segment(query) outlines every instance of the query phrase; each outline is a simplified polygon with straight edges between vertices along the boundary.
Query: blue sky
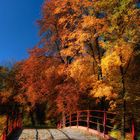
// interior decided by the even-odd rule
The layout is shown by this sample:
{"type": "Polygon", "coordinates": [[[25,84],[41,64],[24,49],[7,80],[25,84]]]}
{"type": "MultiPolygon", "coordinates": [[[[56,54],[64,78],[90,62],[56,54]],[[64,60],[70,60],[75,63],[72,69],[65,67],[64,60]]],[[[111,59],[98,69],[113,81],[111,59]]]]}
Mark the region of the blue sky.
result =
{"type": "Polygon", "coordinates": [[[19,61],[28,57],[27,49],[30,48],[34,47],[38,42],[39,41],[38,32],[38,28],[35,21],[41,17],[41,7],[43,3],[43,0],[0,0],[0,64],[5,63],[12,60],[13,61],[19,61]]]}

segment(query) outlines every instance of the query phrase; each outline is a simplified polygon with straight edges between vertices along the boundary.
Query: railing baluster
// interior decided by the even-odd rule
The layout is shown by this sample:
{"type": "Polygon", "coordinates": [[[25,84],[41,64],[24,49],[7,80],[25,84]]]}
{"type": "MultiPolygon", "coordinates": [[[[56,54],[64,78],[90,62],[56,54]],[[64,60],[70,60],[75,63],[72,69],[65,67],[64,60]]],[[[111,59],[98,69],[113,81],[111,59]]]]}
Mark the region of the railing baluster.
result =
{"type": "Polygon", "coordinates": [[[100,124],[98,120],[97,121],[97,131],[101,132],[100,128],[100,124]]]}
{"type": "Polygon", "coordinates": [[[104,111],[104,115],[103,122],[104,132],[102,133],[106,134],[106,119],[107,115],[105,109],[104,111]]]}
{"type": "Polygon", "coordinates": [[[135,130],[134,119],[132,117],[132,139],[135,140],[135,130]]]}
{"type": "Polygon", "coordinates": [[[71,112],[69,117],[70,129],[71,127],[71,112]]]}
{"type": "Polygon", "coordinates": [[[5,129],[2,135],[2,140],[6,140],[7,138],[6,134],[6,130],[5,129]]]}
{"type": "Polygon", "coordinates": [[[64,110],[62,113],[62,117],[63,121],[62,119],[63,123],[63,128],[64,128],[66,124],[66,120],[64,110]]]}
{"type": "Polygon", "coordinates": [[[67,114],[69,115],[64,114],[64,112],[62,113],[62,117],[61,121],[62,123],[62,127],[64,127],[64,124],[69,124],[65,126],[68,126],[69,125],[71,129],[72,124],[73,125],[77,126],[77,128],[82,125],[85,126],[86,123],[87,130],[91,130],[89,129],[92,125],[92,128],[90,129],[93,129],[93,126],[98,132],[100,131],[104,136],[109,132],[107,132],[108,130],[114,128],[111,126],[112,122],[113,120],[114,122],[114,117],[116,114],[115,112],[111,112],[104,110],[80,110],[78,111],[77,109],[77,111],[72,114],[72,113],[67,114]]]}
{"type": "Polygon", "coordinates": [[[87,130],[89,130],[89,123],[90,115],[90,111],[88,109],[87,114],[87,130]]]}
{"type": "Polygon", "coordinates": [[[79,125],[79,112],[77,110],[77,128],[79,125]]]}

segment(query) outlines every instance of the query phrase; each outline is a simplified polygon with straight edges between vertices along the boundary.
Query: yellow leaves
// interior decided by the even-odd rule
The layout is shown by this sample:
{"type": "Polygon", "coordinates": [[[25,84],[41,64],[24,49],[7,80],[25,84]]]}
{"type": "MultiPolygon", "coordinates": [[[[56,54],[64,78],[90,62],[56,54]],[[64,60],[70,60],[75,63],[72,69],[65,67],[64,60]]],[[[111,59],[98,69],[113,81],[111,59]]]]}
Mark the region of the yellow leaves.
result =
{"type": "Polygon", "coordinates": [[[68,76],[74,79],[75,81],[79,83],[80,87],[80,89],[84,90],[85,89],[92,85],[92,83],[93,83],[97,80],[97,76],[95,76],[94,69],[95,69],[93,65],[93,59],[89,56],[87,56],[83,58],[79,58],[77,59],[69,66],[67,72],[68,70],[68,76]]]}
{"type": "MultiPolygon", "coordinates": [[[[3,127],[4,128],[5,127],[4,124],[5,126],[7,118],[6,115],[2,115],[4,116],[0,115],[0,126],[4,126],[3,127]]],[[[0,128],[1,128],[1,127],[0,127],[0,128]]]]}
{"type": "Polygon", "coordinates": [[[113,48],[109,50],[106,53],[105,57],[102,58],[101,64],[103,72],[107,72],[108,70],[108,72],[120,66],[125,67],[130,59],[130,58],[133,54],[133,49],[131,45],[132,44],[128,44],[126,43],[123,42],[119,43],[113,48]]]}
{"type": "Polygon", "coordinates": [[[74,56],[74,49],[75,51],[74,47],[75,49],[74,45],[72,46],[73,45],[69,46],[69,49],[65,49],[61,50],[61,55],[64,56],[74,56]]]}
{"type": "Polygon", "coordinates": [[[124,17],[124,21],[127,22],[129,21],[129,19],[127,15],[125,16],[124,17]]]}
{"type": "Polygon", "coordinates": [[[116,51],[117,55],[120,56],[121,60],[121,65],[124,66],[126,65],[130,58],[133,54],[133,49],[134,49],[132,45],[129,43],[130,44],[123,42],[119,42],[118,45],[115,46],[115,50],[113,51],[116,51]]]}
{"type": "Polygon", "coordinates": [[[69,71],[70,77],[71,77],[81,82],[83,82],[87,80],[92,74],[93,76],[93,62],[92,58],[91,58],[87,56],[87,58],[80,58],[74,61],[69,67],[69,71]]]}
{"type": "Polygon", "coordinates": [[[91,91],[91,95],[94,97],[99,97],[100,98],[105,96],[107,100],[108,99],[109,100],[117,97],[116,93],[113,92],[113,87],[107,84],[102,82],[103,81],[97,81],[95,85],[94,86],[93,90],[91,91]]]}
{"type": "Polygon", "coordinates": [[[113,52],[111,53],[110,51],[110,55],[108,52],[108,55],[107,55],[102,59],[101,64],[103,72],[107,72],[105,71],[109,72],[113,67],[117,67],[121,65],[120,57],[118,56],[117,52],[113,52]]]}
{"type": "Polygon", "coordinates": [[[60,53],[61,53],[61,55],[65,57],[70,56],[72,57],[76,55],[77,52],[82,53],[84,52],[83,48],[81,47],[83,47],[81,43],[81,46],[80,44],[76,44],[76,42],[68,42],[70,43],[65,44],[69,47],[65,49],[62,49],[60,53]]]}
{"type": "Polygon", "coordinates": [[[61,7],[57,7],[54,12],[55,14],[59,14],[61,11],[62,10],[61,7]]]}
{"type": "Polygon", "coordinates": [[[54,73],[56,69],[55,66],[52,66],[48,68],[45,72],[46,76],[50,76],[52,72],[53,73],[54,73]]]}
{"type": "Polygon", "coordinates": [[[64,75],[66,72],[66,65],[62,64],[60,64],[57,69],[58,76],[59,75],[64,75]]]}
{"type": "Polygon", "coordinates": [[[10,89],[8,90],[2,91],[0,92],[0,96],[2,103],[6,103],[9,102],[9,97],[12,96],[11,92],[12,94],[12,89],[10,89]]]}
{"type": "Polygon", "coordinates": [[[127,14],[129,17],[133,18],[137,16],[139,10],[137,9],[128,9],[127,14]]]}
{"type": "Polygon", "coordinates": [[[5,115],[0,115],[0,138],[1,138],[3,131],[3,130],[6,126],[7,116],[5,115]]]}
{"type": "MultiPolygon", "coordinates": [[[[66,2],[67,1],[61,0],[53,0],[55,1],[51,0],[50,3],[51,1],[51,6],[54,7],[54,11],[51,12],[54,14],[58,14],[64,11],[65,10],[66,2]],[[61,4],[60,5],[60,3],[61,3],[61,4]]],[[[46,4],[47,4],[47,3],[46,2],[46,4]]]]}
{"type": "Polygon", "coordinates": [[[18,95],[14,97],[14,99],[15,101],[20,103],[21,104],[25,104],[27,100],[25,98],[26,95],[24,94],[18,94],[18,95]]]}
{"type": "Polygon", "coordinates": [[[96,33],[101,34],[105,32],[108,28],[108,23],[107,23],[105,18],[97,18],[94,16],[84,16],[83,19],[82,24],[81,22],[82,29],[87,31],[90,32],[91,35],[94,35],[96,33]]]}
{"type": "Polygon", "coordinates": [[[82,2],[84,6],[89,7],[91,7],[93,4],[93,0],[92,1],[86,0],[83,1],[81,0],[78,2],[82,2]]]}
{"type": "Polygon", "coordinates": [[[84,16],[83,19],[82,25],[83,29],[88,29],[88,28],[92,30],[93,27],[94,29],[96,25],[96,28],[102,28],[101,24],[102,25],[105,24],[105,20],[102,18],[100,19],[93,16],[84,16]]]}
{"type": "Polygon", "coordinates": [[[93,26],[95,22],[95,17],[89,16],[84,16],[82,26],[84,28],[88,28],[93,26]]]}
{"type": "Polygon", "coordinates": [[[61,24],[65,23],[67,20],[65,17],[63,17],[59,19],[58,23],[61,24]]]}
{"type": "Polygon", "coordinates": [[[81,34],[79,34],[77,42],[80,43],[82,43],[86,41],[90,40],[90,39],[92,35],[90,33],[86,32],[81,32],[81,34]]]}
{"type": "MultiPolygon", "coordinates": [[[[92,36],[92,34],[88,32],[84,31],[80,29],[77,29],[77,30],[71,33],[70,33],[68,37],[69,37],[69,40],[71,40],[75,39],[75,41],[71,43],[77,45],[78,46],[82,46],[82,44],[86,41],[90,40],[92,36]]],[[[76,50],[76,47],[75,48],[76,50]]]]}
{"type": "Polygon", "coordinates": [[[117,106],[116,102],[112,100],[111,102],[110,100],[109,107],[110,105],[109,111],[115,110],[117,106]]]}

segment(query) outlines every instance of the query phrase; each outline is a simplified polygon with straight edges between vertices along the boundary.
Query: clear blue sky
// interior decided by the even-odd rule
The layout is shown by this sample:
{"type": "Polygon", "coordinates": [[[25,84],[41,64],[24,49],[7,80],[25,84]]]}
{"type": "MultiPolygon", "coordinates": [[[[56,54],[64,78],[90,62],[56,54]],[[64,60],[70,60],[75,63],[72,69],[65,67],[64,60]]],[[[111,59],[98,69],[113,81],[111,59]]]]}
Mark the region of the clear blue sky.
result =
{"type": "Polygon", "coordinates": [[[39,39],[38,34],[38,28],[35,21],[41,17],[41,7],[43,3],[43,0],[0,0],[0,64],[4,63],[11,60],[11,59],[14,60],[19,61],[23,59],[27,58],[28,54],[27,53],[27,49],[30,48],[31,48],[38,43],[39,39]]]}

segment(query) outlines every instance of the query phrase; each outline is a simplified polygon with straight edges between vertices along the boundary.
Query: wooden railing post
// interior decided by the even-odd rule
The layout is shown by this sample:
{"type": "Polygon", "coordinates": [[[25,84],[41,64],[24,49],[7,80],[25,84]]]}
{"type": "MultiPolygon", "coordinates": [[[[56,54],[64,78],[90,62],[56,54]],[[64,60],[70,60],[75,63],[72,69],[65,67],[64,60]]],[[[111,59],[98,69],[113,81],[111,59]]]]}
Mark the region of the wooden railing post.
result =
{"type": "Polygon", "coordinates": [[[61,123],[60,121],[57,125],[57,129],[60,129],[61,127],[61,123]]]}
{"type": "Polygon", "coordinates": [[[2,140],[6,140],[7,138],[6,134],[6,130],[5,129],[2,135],[2,140]]]}
{"type": "Polygon", "coordinates": [[[70,129],[72,124],[71,123],[71,114],[70,112],[69,121],[70,127],[70,129]]]}
{"type": "Polygon", "coordinates": [[[89,131],[89,124],[90,116],[90,112],[91,111],[87,110],[87,128],[89,131]]]}
{"type": "Polygon", "coordinates": [[[135,140],[135,129],[134,118],[132,118],[132,139],[135,140]]]}
{"type": "Polygon", "coordinates": [[[63,127],[64,128],[66,124],[65,112],[63,110],[62,115],[62,121],[63,125],[62,123],[63,127]]]}
{"type": "Polygon", "coordinates": [[[79,125],[79,112],[77,110],[77,128],[79,125]]]}
{"type": "Polygon", "coordinates": [[[105,136],[106,133],[106,119],[107,115],[105,109],[104,111],[104,115],[103,122],[104,131],[103,132],[105,136]]]}
{"type": "Polygon", "coordinates": [[[21,117],[20,113],[18,113],[17,117],[18,115],[17,122],[17,128],[20,128],[18,122],[20,121],[21,117]]]}
{"type": "Polygon", "coordinates": [[[101,132],[99,131],[101,131],[100,128],[100,124],[98,120],[97,121],[97,131],[101,132]]]}
{"type": "Polygon", "coordinates": [[[22,128],[23,125],[22,118],[23,117],[21,113],[19,114],[20,126],[18,127],[22,128]]]}

